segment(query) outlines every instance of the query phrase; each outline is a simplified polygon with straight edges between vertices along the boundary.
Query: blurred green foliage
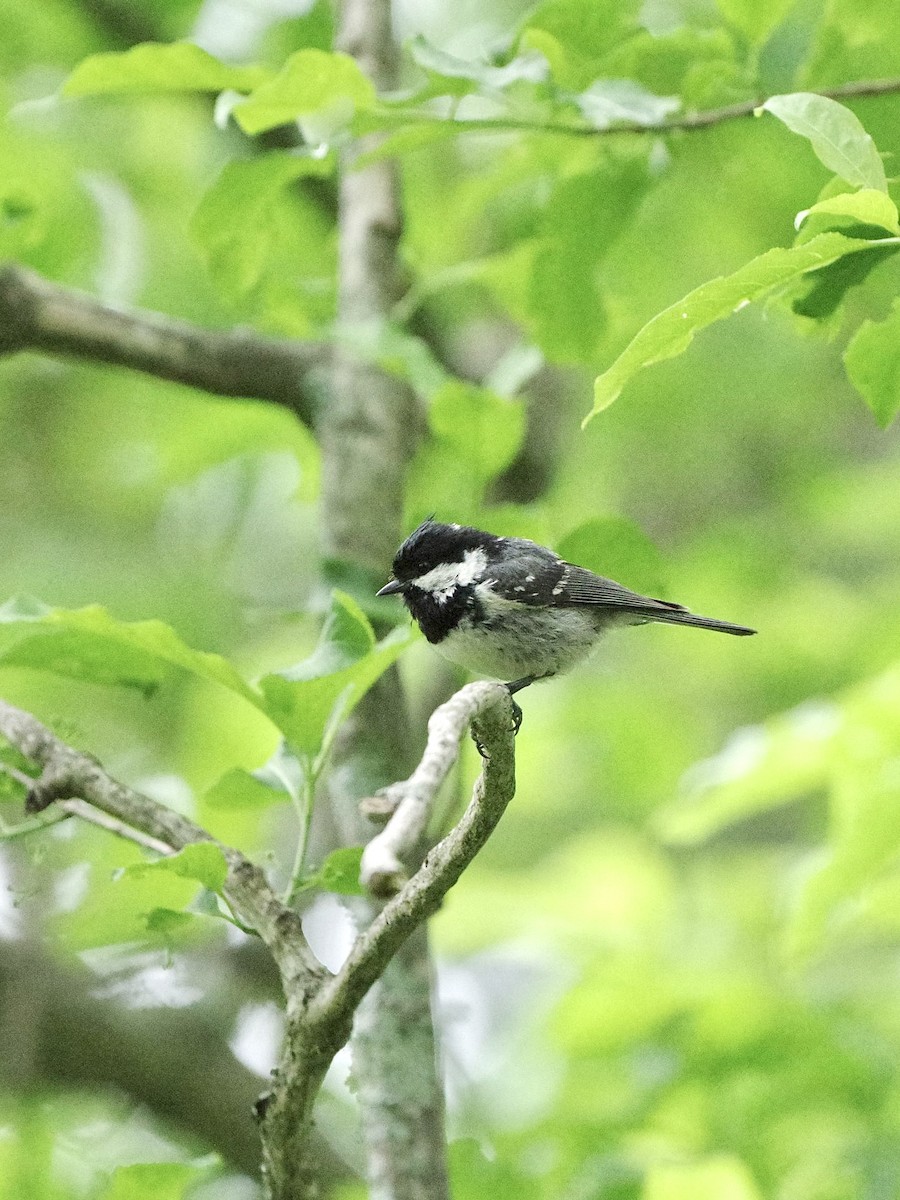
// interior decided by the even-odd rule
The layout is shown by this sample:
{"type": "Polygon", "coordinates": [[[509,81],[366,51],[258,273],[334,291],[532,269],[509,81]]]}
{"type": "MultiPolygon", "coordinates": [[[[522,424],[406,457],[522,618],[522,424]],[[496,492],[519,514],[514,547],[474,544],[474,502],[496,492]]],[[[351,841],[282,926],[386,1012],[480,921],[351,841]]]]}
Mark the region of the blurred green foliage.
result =
{"type": "MultiPolygon", "coordinates": [[[[802,93],[900,73],[894,4],[672,0],[398,6],[410,35],[400,92],[379,99],[351,61],[332,55],[329,6],[257,23],[236,63],[178,44],[253,7],[179,1],[1,4],[4,124],[0,130],[0,253],[116,304],[143,305],[214,327],[246,322],[269,334],[341,340],[409,381],[428,405],[428,433],[409,472],[408,524],[431,513],[549,542],[589,567],[761,632],[743,643],[657,626],[612,638],[591,666],[525,694],[515,804],[434,922],[446,973],[465,982],[445,1006],[455,1196],[569,1200],[873,1200],[900,1193],[900,871],[900,624],[900,447],[890,423],[899,405],[897,214],[888,188],[900,141],[897,95],[862,98],[847,108],[802,93]],[[381,128],[400,164],[410,291],[385,329],[335,329],[335,156],[351,133],[381,128]],[[644,124],[770,95],[769,115],[668,135],[567,136],[541,127],[644,124]],[[307,150],[248,136],[299,117],[307,150]],[[603,404],[620,399],[580,431],[598,372],[603,404]],[[490,132],[447,132],[449,119],[496,122],[490,132]]],[[[100,757],[113,773],[168,801],[266,863],[289,892],[352,891],[357,858],[310,825],[313,787],[341,718],[410,641],[403,629],[376,640],[393,607],[319,589],[317,445],[289,412],[103,368],[25,355],[0,359],[0,597],[35,595],[0,610],[0,691],[100,757]]],[[[141,851],[70,822],[3,847],[17,931],[63,958],[137,946],[162,963],[204,963],[227,947],[217,860],[148,869],[141,851]]],[[[125,1114],[113,1096],[10,1086],[0,1121],[0,1198],[249,1196],[252,1184],[210,1174],[195,1145],[125,1114]],[[106,1146],[98,1128],[130,1131],[106,1146]]],[[[402,660],[415,704],[450,685],[421,640],[402,660]]],[[[3,780],[4,823],[19,820],[22,785],[3,780]]],[[[460,775],[465,790],[479,767],[470,748],[460,775]]]]}

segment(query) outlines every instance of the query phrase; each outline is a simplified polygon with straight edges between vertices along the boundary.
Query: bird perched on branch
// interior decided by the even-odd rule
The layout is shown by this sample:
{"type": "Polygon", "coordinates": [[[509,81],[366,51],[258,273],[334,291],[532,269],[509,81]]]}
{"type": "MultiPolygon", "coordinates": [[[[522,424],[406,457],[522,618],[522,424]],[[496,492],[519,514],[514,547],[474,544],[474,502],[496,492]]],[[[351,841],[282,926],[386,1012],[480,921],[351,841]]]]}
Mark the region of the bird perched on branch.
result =
{"type": "Polygon", "coordinates": [[[653,622],[689,626],[743,636],[757,632],[748,627],[693,614],[682,606],[635,593],[617,583],[564,560],[549,549],[525,539],[501,537],[470,527],[427,519],[402,543],[393,561],[393,579],[376,593],[380,596],[399,594],[429,642],[444,656],[476,673],[506,681],[511,694],[537,681],[569,670],[591,652],[601,635],[612,627],[653,622]]]}

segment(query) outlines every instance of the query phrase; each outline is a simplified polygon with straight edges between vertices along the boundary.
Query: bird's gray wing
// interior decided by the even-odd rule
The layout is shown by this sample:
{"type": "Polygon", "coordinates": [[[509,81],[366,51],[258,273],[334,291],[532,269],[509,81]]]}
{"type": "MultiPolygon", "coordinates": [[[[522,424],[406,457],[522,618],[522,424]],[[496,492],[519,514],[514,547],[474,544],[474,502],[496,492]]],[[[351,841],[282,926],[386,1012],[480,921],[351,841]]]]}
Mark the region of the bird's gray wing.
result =
{"type": "Polygon", "coordinates": [[[657,612],[686,612],[683,606],[642,595],[631,590],[610,579],[597,575],[586,569],[573,564],[561,563],[562,568],[561,577],[552,592],[553,598],[550,603],[563,607],[582,605],[596,605],[627,611],[652,613],[657,612]]]}
{"type": "Polygon", "coordinates": [[[500,561],[491,563],[487,573],[494,593],[504,598],[535,607],[573,607],[581,605],[597,606],[641,613],[657,611],[684,611],[681,606],[643,596],[626,588],[612,580],[599,576],[584,568],[565,562],[543,547],[520,540],[517,545],[517,552],[512,562],[500,561]]]}

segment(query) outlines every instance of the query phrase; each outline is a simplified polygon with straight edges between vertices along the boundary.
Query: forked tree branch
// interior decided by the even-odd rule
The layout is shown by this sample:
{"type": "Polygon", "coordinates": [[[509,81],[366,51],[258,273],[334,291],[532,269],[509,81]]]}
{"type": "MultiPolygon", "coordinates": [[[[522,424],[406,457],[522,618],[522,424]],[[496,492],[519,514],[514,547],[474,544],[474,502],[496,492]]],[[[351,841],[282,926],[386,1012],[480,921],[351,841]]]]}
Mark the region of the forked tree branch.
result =
{"type": "Polygon", "coordinates": [[[90,806],[111,819],[103,822],[110,831],[131,838],[133,830],[167,849],[177,850],[194,843],[209,842],[219,846],[229,867],[224,893],[239,918],[258,933],[278,965],[286,998],[287,1028],[283,1050],[271,1092],[258,1105],[266,1185],[271,1200],[311,1200],[319,1194],[312,1137],[312,1107],[329,1064],[350,1036],[354,1014],[364,997],[407,939],[440,905],[444,897],[488,839],[515,792],[512,700],[503,685],[484,682],[468,685],[432,714],[424,760],[406,783],[394,786],[403,797],[391,825],[378,837],[400,858],[410,849],[419,818],[410,821],[404,803],[427,807],[458,757],[460,741],[470,725],[484,751],[483,768],[469,805],[458,824],[428,855],[421,866],[357,938],[343,967],[333,976],[317,963],[305,939],[299,916],[280,902],[259,868],[234,849],[215,841],[206,831],[183,816],[109,776],[94,758],[67,745],[32,715],[0,699],[0,735],[42,769],[38,780],[28,780],[27,811],[39,812],[61,801],[74,816],[85,816],[82,806],[90,806]]]}
{"type": "MultiPolygon", "coordinates": [[[[382,788],[373,801],[363,801],[361,807],[371,814],[391,814],[386,827],[368,843],[362,856],[361,883],[375,896],[386,898],[396,895],[409,877],[409,865],[422,841],[439,792],[458,756],[459,743],[466,730],[479,715],[487,702],[493,699],[497,685],[476,683],[463,688],[432,713],[428,723],[428,739],[422,758],[409,779],[382,788]]],[[[490,766],[493,771],[498,768],[495,761],[490,766]]]]}
{"type": "Polygon", "coordinates": [[[269,338],[247,330],[216,331],[150,311],[124,311],[105,305],[86,293],[51,282],[35,272],[13,263],[0,269],[0,356],[27,350],[122,366],[224,396],[255,398],[288,407],[307,425],[313,424],[315,403],[309,375],[327,361],[327,351],[321,344],[269,338]]]}
{"type": "Polygon", "coordinates": [[[368,845],[366,852],[370,884],[400,886],[369,927],[358,936],[341,971],[323,985],[311,1006],[316,1019],[325,1019],[357,1004],[406,937],[439,907],[444,897],[486,842],[515,793],[514,723],[511,697],[503,684],[479,682],[466,685],[433,713],[428,726],[428,740],[422,760],[408,780],[390,789],[403,797],[389,825],[368,845]],[[428,854],[419,869],[401,887],[393,864],[413,852],[437,793],[458,758],[460,741],[471,726],[484,755],[483,767],[466,810],[456,826],[428,854]]]}

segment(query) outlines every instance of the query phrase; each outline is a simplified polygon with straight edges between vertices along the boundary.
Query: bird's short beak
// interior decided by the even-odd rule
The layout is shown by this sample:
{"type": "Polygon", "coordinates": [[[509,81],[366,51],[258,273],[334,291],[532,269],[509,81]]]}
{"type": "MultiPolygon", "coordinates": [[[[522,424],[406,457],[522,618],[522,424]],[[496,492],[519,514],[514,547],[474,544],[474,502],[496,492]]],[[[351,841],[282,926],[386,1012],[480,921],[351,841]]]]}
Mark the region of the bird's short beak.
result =
{"type": "Polygon", "coordinates": [[[405,585],[401,582],[395,579],[389,582],[376,593],[378,597],[394,595],[403,592],[405,585]]]}

